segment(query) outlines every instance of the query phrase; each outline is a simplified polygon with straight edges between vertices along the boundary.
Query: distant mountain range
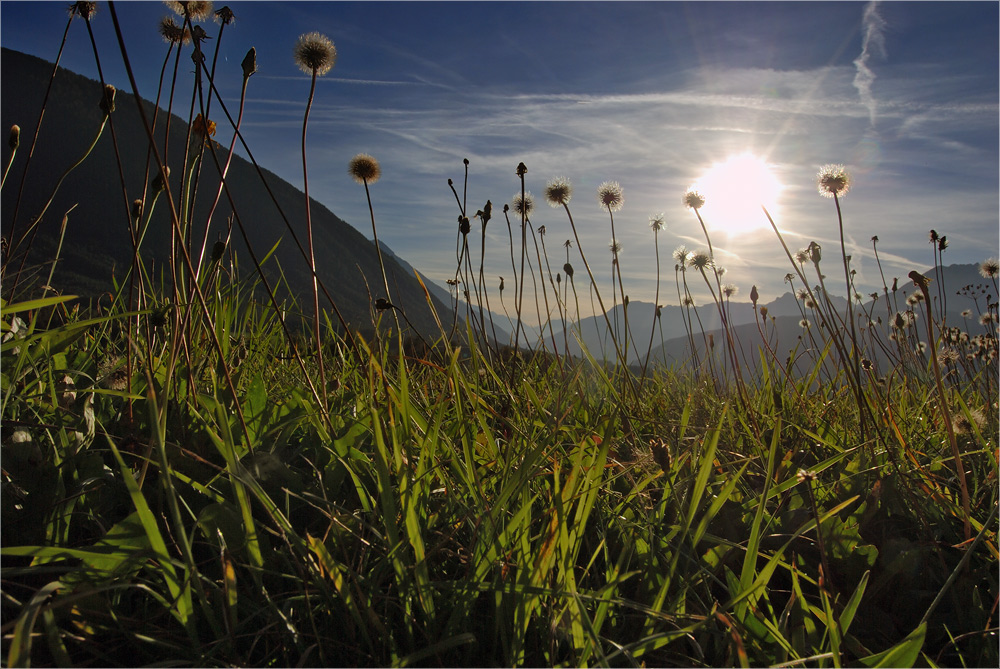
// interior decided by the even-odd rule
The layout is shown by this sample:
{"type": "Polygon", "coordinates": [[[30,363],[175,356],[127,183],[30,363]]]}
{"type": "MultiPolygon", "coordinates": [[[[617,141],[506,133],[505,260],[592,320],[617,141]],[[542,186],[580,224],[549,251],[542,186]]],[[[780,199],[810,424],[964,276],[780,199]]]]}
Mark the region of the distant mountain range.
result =
{"type": "MultiPolygon", "coordinates": [[[[666,304],[654,329],[655,304],[631,300],[628,306],[629,339],[628,360],[632,366],[642,365],[652,337],[650,361],[671,365],[686,363],[692,359],[692,338],[699,355],[703,356],[710,335],[717,353],[726,345],[717,306],[711,303],[689,308],[666,304]],[[690,321],[693,337],[688,337],[686,319],[690,321]]],[[[795,345],[810,346],[810,339],[799,321],[808,319],[811,328],[819,328],[819,318],[789,291],[771,302],[757,304],[767,309],[767,325],[761,327],[772,349],[784,357],[795,345]]],[[[564,351],[568,340],[568,351],[575,356],[582,352],[581,342],[595,359],[614,360],[615,350],[604,317],[599,314],[581,320],[579,327],[571,326],[564,336],[560,323],[553,323],[554,336],[545,335],[544,345],[549,349],[564,351]]],[[[943,285],[947,324],[966,327],[974,334],[985,330],[976,322],[969,323],[962,315],[963,310],[974,308],[973,301],[955,293],[984,283],[976,264],[956,264],[940,268],[940,281],[943,285]]],[[[729,321],[745,355],[755,359],[762,335],[757,326],[758,318],[750,302],[732,302],[728,306],[729,321]]],[[[907,296],[917,291],[912,282],[904,276],[898,278],[898,290],[894,293],[890,291],[887,304],[885,296],[863,302],[861,307],[886,334],[894,311],[907,309],[905,302],[907,296]]],[[[607,312],[620,346],[624,349],[625,308],[619,304],[607,312]]],[[[846,312],[846,299],[831,294],[831,302],[840,313],[846,312]]],[[[936,316],[939,312],[936,283],[932,283],[932,305],[936,316]]],[[[577,286],[582,305],[589,297],[589,288],[577,286]]],[[[934,268],[913,268],[934,279],[934,268]]]]}
{"type": "MultiPolygon", "coordinates": [[[[134,97],[118,90],[112,122],[86,161],[68,175],[40,223],[26,267],[36,267],[35,282],[44,281],[57,248],[61,219],[71,209],[59,260],[51,283],[60,292],[94,296],[112,288],[112,277],[122,278],[131,262],[132,247],[127,226],[132,200],[141,197],[147,173],[147,140],[134,97]],[[121,156],[121,171],[115,156],[115,143],[121,156]]],[[[22,128],[21,145],[2,193],[2,230],[5,241],[13,230],[18,238],[44,206],[64,171],[85,153],[100,126],[102,93],[100,83],[60,68],[53,85],[15,221],[15,204],[32,138],[53,64],[6,48],[0,54],[2,94],[0,98],[0,122],[5,129],[16,123],[22,128]]],[[[264,168],[259,172],[250,162],[234,155],[226,181],[252,249],[262,258],[278,244],[265,266],[271,282],[282,276],[288,287],[281,295],[298,299],[298,312],[311,315],[311,272],[281,217],[283,212],[302,245],[306,246],[305,199],[302,192],[264,168]],[[279,209],[264,186],[272,191],[279,209]]],[[[372,328],[369,304],[385,293],[374,244],[314,199],[311,204],[318,274],[351,327],[363,332],[372,328]]],[[[416,329],[430,336],[438,331],[423,292],[411,269],[388,257],[385,262],[393,302],[400,306],[416,329]]],[[[164,277],[171,239],[168,209],[160,199],[141,249],[152,278],[164,277]]],[[[203,164],[194,214],[199,239],[219,184],[219,170],[209,157],[203,164]]],[[[167,153],[175,202],[181,180],[187,123],[172,115],[167,153]]],[[[225,239],[233,210],[224,194],[211,218],[207,254],[216,240],[225,239]]],[[[242,277],[255,273],[246,246],[234,221],[231,247],[238,259],[242,277]]],[[[449,301],[431,293],[433,302],[443,321],[452,321],[449,301]]],[[[162,153],[165,115],[161,110],[155,135],[162,153]]],[[[147,118],[152,118],[153,104],[144,101],[147,118]]],[[[10,158],[10,149],[3,146],[4,166],[10,158]]],[[[224,162],[226,149],[217,150],[224,162]]]]}

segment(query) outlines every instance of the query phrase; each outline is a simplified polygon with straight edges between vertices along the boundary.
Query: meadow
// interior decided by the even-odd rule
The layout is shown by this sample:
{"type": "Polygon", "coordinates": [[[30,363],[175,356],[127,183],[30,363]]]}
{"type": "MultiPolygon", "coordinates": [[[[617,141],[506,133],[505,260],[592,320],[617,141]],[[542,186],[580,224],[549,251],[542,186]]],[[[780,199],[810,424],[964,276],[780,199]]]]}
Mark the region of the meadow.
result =
{"type": "MultiPolygon", "coordinates": [[[[310,292],[294,300],[265,248],[236,255],[231,241],[245,235],[235,200],[224,241],[210,243],[209,224],[193,215],[195,201],[221,202],[227,193],[197,187],[204,171],[224,175],[235,147],[257,56],[246,53],[240,109],[227,108],[214,90],[215,54],[233,13],[204,2],[180,2],[158,29],[165,42],[160,97],[188,115],[186,152],[171,175],[154,131],[166,119],[139,110],[148,134],[146,185],[115,219],[133,249],[133,263],[104,297],[87,300],[52,282],[60,254],[39,265],[24,261],[41,223],[72,212],[4,210],[2,333],[2,654],[6,666],[939,666],[992,667],[998,665],[998,260],[983,259],[980,286],[943,286],[943,272],[910,272],[906,299],[887,285],[868,302],[856,293],[845,247],[791,249],[770,221],[803,310],[803,335],[791,355],[774,347],[774,321],[750,290],[759,336],[739,343],[727,315],[733,290],[717,269],[699,192],[678,193],[703,227],[706,250],[677,249],[671,257],[677,279],[662,284],[686,303],[689,282],[707,285],[723,327],[714,335],[687,319],[690,360],[668,367],[651,355],[655,333],[631,331],[621,273],[603,294],[588,252],[575,234],[572,183],[559,177],[546,184],[544,200],[566,217],[575,238],[549,259],[524,183],[530,164],[510,165],[514,201],[468,204],[469,161],[447,182],[456,203],[454,310],[437,315],[437,332],[415,332],[385,273],[370,282],[369,323],[347,323],[323,282],[309,221],[308,128],[316,81],[334,65],[333,44],[320,34],[304,34],[295,47],[296,61],[313,82],[301,125],[307,236],[294,240],[312,277],[310,292]],[[502,305],[486,303],[483,264],[486,224],[507,226],[512,270],[502,305]],[[624,303],[624,322],[607,322],[607,348],[567,356],[574,325],[592,299],[598,315],[624,303]],[[145,260],[145,232],[156,209],[170,212],[169,265],[154,272],[145,260]],[[943,295],[971,294],[969,318],[955,324],[944,317],[943,295]],[[537,312],[548,345],[521,325],[537,312]],[[228,147],[215,142],[216,123],[234,134],[228,147]],[[826,286],[853,297],[837,303],[826,286]]],[[[830,222],[845,238],[839,200],[848,196],[851,174],[831,164],[817,175],[817,194],[830,200],[830,222]]],[[[381,177],[377,158],[360,153],[344,165],[369,203],[376,248],[379,226],[369,187],[381,177]]],[[[47,128],[11,129],[2,189],[20,187],[6,176],[47,128]]],[[[105,142],[116,113],[115,88],[106,85],[93,101],[104,113],[92,143],[105,142]]],[[[95,2],[72,3],[67,28],[115,18],[114,7],[95,16],[95,2]]],[[[598,193],[613,238],[622,187],[607,181],[598,193]]],[[[67,176],[87,166],[87,156],[68,159],[63,175],[27,173],[57,191],[67,176]]],[[[928,240],[937,262],[948,242],[933,230],[928,240]]],[[[95,57],[129,57],[115,45],[104,54],[94,41],[95,57]]]]}

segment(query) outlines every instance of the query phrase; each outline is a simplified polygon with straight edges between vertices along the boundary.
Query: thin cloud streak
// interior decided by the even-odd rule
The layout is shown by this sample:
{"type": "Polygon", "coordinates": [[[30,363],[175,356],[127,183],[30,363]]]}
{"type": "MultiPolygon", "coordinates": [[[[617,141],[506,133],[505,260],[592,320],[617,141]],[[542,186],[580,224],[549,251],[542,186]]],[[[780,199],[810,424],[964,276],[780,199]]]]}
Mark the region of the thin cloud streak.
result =
{"type": "Polygon", "coordinates": [[[883,32],[886,27],[886,23],[878,12],[878,3],[874,0],[865,5],[862,21],[864,35],[861,55],[853,62],[857,70],[853,83],[858,92],[862,104],[868,109],[871,129],[875,127],[877,109],[878,105],[871,91],[876,76],[868,64],[873,51],[885,58],[886,54],[883,32]]]}

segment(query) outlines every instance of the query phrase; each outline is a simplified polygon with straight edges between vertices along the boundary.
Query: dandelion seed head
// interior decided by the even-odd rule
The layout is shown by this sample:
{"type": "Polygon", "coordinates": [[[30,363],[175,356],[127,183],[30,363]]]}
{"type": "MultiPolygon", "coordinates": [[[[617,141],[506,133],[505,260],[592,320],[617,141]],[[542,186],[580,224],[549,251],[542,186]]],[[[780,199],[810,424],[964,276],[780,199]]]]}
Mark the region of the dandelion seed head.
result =
{"type": "Polygon", "coordinates": [[[661,212],[656,214],[651,214],[649,217],[649,223],[650,227],[654,232],[658,232],[662,230],[666,227],[665,218],[665,214],[661,212]]]}
{"type": "Polygon", "coordinates": [[[684,194],[682,200],[685,206],[693,210],[697,210],[703,207],[705,203],[705,196],[698,191],[693,189],[689,189],[684,194]]]}
{"type": "Polygon", "coordinates": [[[612,254],[616,256],[620,254],[623,248],[621,242],[613,239],[609,244],[609,249],[612,253],[612,254]]]}
{"type": "Polygon", "coordinates": [[[188,44],[191,40],[190,31],[177,25],[172,16],[165,16],[160,21],[157,30],[166,43],[175,44],[181,43],[188,44]]]}
{"type": "Polygon", "coordinates": [[[607,181],[598,186],[598,199],[602,208],[606,208],[611,212],[615,212],[622,209],[624,202],[623,189],[617,181],[607,181]]]}
{"type": "Polygon", "coordinates": [[[330,71],[336,62],[337,52],[333,42],[325,36],[318,32],[311,32],[301,35],[297,40],[294,50],[294,57],[297,64],[306,74],[324,75],[330,71]]]}
{"type": "Polygon", "coordinates": [[[71,17],[79,16],[85,20],[88,21],[97,13],[97,3],[90,1],[82,1],[82,0],[69,5],[69,13],[71,17]]]}
{"type": "Polygon", "coordinates": [[[805,287],[797,289],[795,294],[797,299],[801,300],[805,300],[809,298],[809,292],[805,287]]]}
{"type": "Polygon", "coordinates": [[[212,14],[213,8],[213,2],[204,0],[195,0],[191,1],[166,1],[165,4],[170,8],[179,16],[184,17],[186,12],[192,22],[203,21],[207,19],[212,14]]]}
{"type": "Polygon", "coordinates": [[[805,319],[801,319],[799,322],[799,326],[803,329],[809,329],[811,324],[809,320],[805,319]]]}
{"type": "Polygon", "coordinates": [[[349,163],[348,172],[354,180],[360,184],[372,184],[378,181],[381,175],[381,170],[380,165],[377,159],[370,155],[365,153],[359,153],[352,158],[349,163]]]}
{"type": "Polygon", "coordinates": [[[1000,274],[1000,261],[996,258],[990,258],[979,264],[979,271],[980,275],[985,278],[997,278],[998,274],[1000,274]]]}
{"type": "Polygon", "coordinates": [[[534,207],[534,199],[532,195],[529,191],[525,191],[522,197],[522,193],[518,192],[513,195],[510,206],[516,215],[525,217],[529,217],[534,207]]]}
{"type": "Polygon", "coordinates": [[[698,250],[690,253],[687,259],[688,265],[697,269],[702,270],[708,268],[711,264],[711,257],[707,251],[702,250],[698,250]]]}
{"type": "Polygon", "coordinates": [[[548,182],[545,188],[545,197],[550,206],[555,207],[559,207],[568,204],[572,196],[572,186],[569,180],[564,177],[557,177],[548,182]]]}
{"type": "Polygon", "coordinates": [[[737,295],[739,290],[737,286],[731,283],[728,283],[722,286],[723,293],[728,299],[737,295]]]}
{"type": "Polygon", "coordinates": [[[672,253],[672,256],[676,262],[682,265],[686,263],[689,252],[688,248],[683,245],[676,247],[672,253]]]}
{"type": "Polygon", "coordinates": [[[817,185],[819,193],[823,196],[828,198],[836,196],[841,197],[848,193],[851,183],[851,179],[844,165],[836,164],[829,164],[823,166],[817,174],[817,185]]]}

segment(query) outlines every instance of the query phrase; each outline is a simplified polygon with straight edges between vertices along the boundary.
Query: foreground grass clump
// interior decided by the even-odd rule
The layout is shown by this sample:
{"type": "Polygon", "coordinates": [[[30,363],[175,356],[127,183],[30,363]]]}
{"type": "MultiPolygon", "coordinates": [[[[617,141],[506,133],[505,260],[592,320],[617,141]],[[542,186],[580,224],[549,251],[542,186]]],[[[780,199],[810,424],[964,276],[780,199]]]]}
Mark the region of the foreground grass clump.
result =
{"type": "Polygon", "coordinates": [[[230,333],[222,361],[208,346],[192,346],[190,362],[169,356],[170,326],[158,328],[127,379],[123,371],[123,309],[85,319],[65,297],[4,306],[4,331],[18,331],[3,344],[4,420],[3,580],[6,658],[10,664],[147,664],[167,659],[201,665],[573,664],[762,665],[809,659],[809,663],[989,665],[996,657],[991,609],[996,599],[996,465],[993,417],[980,424],[980,398],[955,396],[955,410],[973,416],[961,437],[970,485],[973,539],[964,542],[962,509],[934,396],[900,383],[886,389],[895,435],[883,442],[860,439],[849,392],[786,388],[768,375],[751,398],[753,420],[711,385],[665,370],[652,374],[636,402],[623,402],[615,384],[587,363],[513,357],[518,383],[508,384],[506,367],[494,367],[474,344],[428,360],[403,357],[389,343],[373,350],[343,348],[327,362],[336,389],[328,395],[329,413],[293,380],[301,372],[261,308],[242,303],[233,289],[208,305],[230,333]],[[219,380],[222,365],[231,365],[245,424],[219,380]]]}
{"type": "MultiPolygon", "coordinates": [[[[248,242],[237,201],[224,227],[211,219],[223,195],[256,54],[246,53],[239,112],[231,114],[214,92],[215,57],[201,52],[208,3],[187,3],[160,26],[176,73],[181,49],[192,49],[197,68],[184,154],[167,161],[165,142],[142,147],[149,170],[124,222],[134,260],[101,301],[76,298],[52,286],[59,255],[34,268],[25,261],[45,212],[13,213],[2,270],[0,368],[2,432],[2,654],[8,666],[140,665],[351,666],[425,665],[714,666],[997,666],[997,261],[983,263],[986,334],[947,324],[941,280],[910,273],[921,298],[896,303],[896,286],[871,301],[838,309],[826,290],[818,243],[792,254],[770,220],[794,271],[785,277],[801,294],[805,333],[788,357],[776,347],[776,326],[750,290],[761,340],[739,341],[728,321],[735,286],[723,283],[695,190],[683,196],[704,231],[708,251],[674,251],[676,287],[690,346],[690,365],[667,369],[650,357],[655,333],[631,329],[613,221],[625,202],[621,184],[607,181],[598,192],[612,235],[614,326],[574,224],[568,178],[550,180],[544,197],[567,222],[564,272],[554,275],[521,162],[513,205],[467,209],[468,160],[462,194],[448,181],[458,207],[454,314],[433,313],[440,332],[416,334],[379,258],[367,331],[346,322],[322,280],[307,207],[304,246],[281,214],[309,272],[305,306],[294,301],[280,267],[248,242]],[[512,337],[501,342],[485,285],[485,228],[502,217],[508,228],[512,291],[499,297],[512,337]],[[142,244],[157,207],[169,210],[171,246],[159,280],[142,244]],[[582,345],[580,294],[602,313],[608,331],[599,353],[582,345]],[[723,330],[705,332],[687,279],[711,293],[723,330]],[[212,104],[231,122],[228,151],[213,141],[212,104]],[[198,188],[204,169],[220,176],[218,190],[198,188]],[[543,340],[528,340],[532,301],[543,340]],[[212,203],[207,222],[193,215],[198,198],[212,203]],[[567,356],[571,336],[582,346],[582,356],[567,356]],[[233,236],[247,248],[237,259],[233,236]]],[[[336,51],[323,35],[308,34],[296,52],[312,82],[333,67],[336,51]]],[[[365,189],[374,236],[379,233],[370,189],[381,173],[375,158],[359,153],[348,169],[365,189]]],[[[820,192],[834,199],[842,240],[845,169],[828,165],[819,176],[820,192]]],[[[114,111],[114,89],[103,88],[97,143],[114,111]]],[[[170,118],[141,116],[145,131],[170,133],[170,118]]],[[[315,88],[311,89],[302,126],[303,177],[307,185],[306,131],[315,88]]],[[[89,28],[95,5],[79,2],[70,11],[89,28]]],[[[842,242],[840,258],[849,295],[854,275],[842,242]]],[[[222,7],[214,49],[234,15],[222,7]]],[[[650,219],[657,245],[663,217],[650,219]]],[[[19,154],[12,134],[8,171],[19,154]]],[[[935,269],[945,246],[935,237],[935,269]]]]}

